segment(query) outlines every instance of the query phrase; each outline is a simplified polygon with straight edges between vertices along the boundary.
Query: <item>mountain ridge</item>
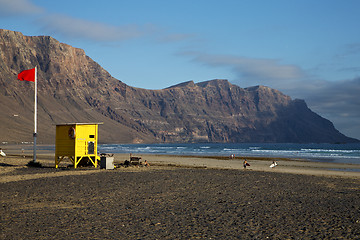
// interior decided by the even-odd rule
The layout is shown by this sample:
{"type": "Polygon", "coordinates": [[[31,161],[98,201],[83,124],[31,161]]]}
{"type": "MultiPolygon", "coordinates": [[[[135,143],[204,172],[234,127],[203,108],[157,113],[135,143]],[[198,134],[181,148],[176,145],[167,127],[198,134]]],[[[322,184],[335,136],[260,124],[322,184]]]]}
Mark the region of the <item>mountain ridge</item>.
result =
{"type": "Polygon", "coordinates": [[[31,82],[23,82],[16,80],[16,75],[22,70],[38,66],[38,113],[39,143],[54,143],[55,124],[70,122],[105,122],[99,129],[100,142],[116,143],[187,142],[353,142],[357,140],[345,136],[335,129],[332,123],[311,111],[303,100],[294,100],[277,90],[262,86],[244,88],[231,84],[227,79],[217,79],[196,83],[189,81],[158,90],[149,90],[132,87],[114,78],[96,62],[86,55],[84,50],[60,42],[50,36],[25,36],[21,33],[0,29],[0,99],[6,114],[1,115],[0,142],[20,142],[32,140],[33,86],[31,82]]]}

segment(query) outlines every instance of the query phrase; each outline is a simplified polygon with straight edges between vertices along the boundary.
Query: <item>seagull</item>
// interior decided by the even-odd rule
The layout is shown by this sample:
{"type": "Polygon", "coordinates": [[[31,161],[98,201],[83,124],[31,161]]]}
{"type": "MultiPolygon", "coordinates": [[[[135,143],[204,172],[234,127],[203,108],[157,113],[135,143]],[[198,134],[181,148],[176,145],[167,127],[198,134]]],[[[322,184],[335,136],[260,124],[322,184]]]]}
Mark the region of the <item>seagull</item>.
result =
{"type": "Polygon", "coordinates": [[[0,147],[0,155],[4,157],[7,155],[2,151],[2,150],[0,147]]]}

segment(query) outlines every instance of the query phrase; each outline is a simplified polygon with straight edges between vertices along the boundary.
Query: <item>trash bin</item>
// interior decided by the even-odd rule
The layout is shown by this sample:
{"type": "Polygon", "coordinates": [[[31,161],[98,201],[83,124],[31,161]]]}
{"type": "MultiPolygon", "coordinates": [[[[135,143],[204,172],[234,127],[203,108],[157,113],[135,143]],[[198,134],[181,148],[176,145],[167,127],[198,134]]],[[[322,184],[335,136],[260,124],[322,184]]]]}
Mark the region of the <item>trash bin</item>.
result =
{"type": "Polygon", "coordinates": [[[114,169],[114,157],[110,157],[102,156],[100,158],[100,168],[103,169],[103,168],[108,169],[114,169]]]}

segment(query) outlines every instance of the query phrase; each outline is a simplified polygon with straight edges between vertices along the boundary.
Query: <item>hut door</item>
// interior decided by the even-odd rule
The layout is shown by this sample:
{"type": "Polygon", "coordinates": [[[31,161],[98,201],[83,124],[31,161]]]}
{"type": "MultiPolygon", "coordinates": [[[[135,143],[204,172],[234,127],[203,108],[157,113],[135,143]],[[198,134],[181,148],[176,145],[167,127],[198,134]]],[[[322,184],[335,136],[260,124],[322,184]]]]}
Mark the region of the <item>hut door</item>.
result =
{"type": "Polygon", "coordinates": [[[90,155],[95,154],[94,149],[95,151],[95,142],[91,141],[89,141],[88,144],[88,155],[90,155]]]}

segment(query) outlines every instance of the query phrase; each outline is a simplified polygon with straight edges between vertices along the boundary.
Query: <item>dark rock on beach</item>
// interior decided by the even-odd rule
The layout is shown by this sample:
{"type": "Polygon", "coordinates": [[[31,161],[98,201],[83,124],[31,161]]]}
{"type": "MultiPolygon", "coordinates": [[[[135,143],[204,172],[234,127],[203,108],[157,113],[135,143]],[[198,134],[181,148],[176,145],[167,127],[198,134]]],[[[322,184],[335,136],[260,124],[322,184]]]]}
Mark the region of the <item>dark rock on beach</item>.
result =
{"type": "MultiPolygon", "coordinates": [[[[1,216],[1,239],[192,239],[196,238],[203,239],[360,239],[360,216],[359,179],[309,176],[302,175],[235,170],[193,169],[180,168],[152,167],[145,170],[124,171],[120,170],[106,171],[76,176],[47,177],[23,181],[14,181],[0,184],[1,216]]],[[[46,168],[38,169],[23,168],[20,174],[36,174],[63,171],[75,172],[88,170],[70,170],[46,168]]],[[[7,174],[17,174],[17,170],[7,174]]]]}

